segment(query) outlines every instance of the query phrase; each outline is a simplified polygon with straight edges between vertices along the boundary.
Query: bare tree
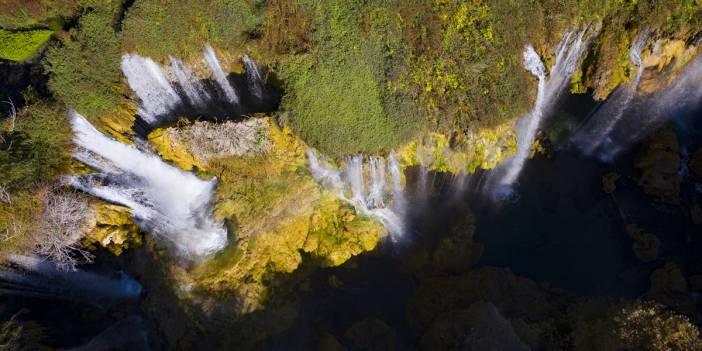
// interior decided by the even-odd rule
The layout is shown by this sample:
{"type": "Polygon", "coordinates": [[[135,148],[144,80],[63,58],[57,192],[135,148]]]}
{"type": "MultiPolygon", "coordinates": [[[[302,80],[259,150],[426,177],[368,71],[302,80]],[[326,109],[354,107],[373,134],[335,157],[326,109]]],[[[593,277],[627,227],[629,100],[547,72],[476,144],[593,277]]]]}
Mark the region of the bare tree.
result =
{"type": "Polygon", "coordinates": [[[12,204],[11,196],[10,195],[6,188],[4,186],[0,185],[0,203],[12,204]]]}
{"type": "Polygon", "coordinates": [[[90,205],[86,196],[72,190],[60,189],[51,189],[45,197],[45,211],[39,227],[38,235],[36,239],[37,243],[36,253],[53,261],[60,268],[66,270],[75,270],[76,264],[92,262],[94,256],[82,246],[81,241],[86,221],[93,215],[90,205]]]}
{"type": "MultiPolygon", "coordinates": [[[[16,126],[16,122],[17,112],[14,104],[11,99],[6,100],[8,101],[4,101],[4,103],[9,105],[10,107],[10,112],[8,118],[10,122],[9,123],[9,127],[8,132],[14,132],[16,126]]],[[[4,143],[5,139],[1,133],[0,136],[0,143],[4,143]]]]}

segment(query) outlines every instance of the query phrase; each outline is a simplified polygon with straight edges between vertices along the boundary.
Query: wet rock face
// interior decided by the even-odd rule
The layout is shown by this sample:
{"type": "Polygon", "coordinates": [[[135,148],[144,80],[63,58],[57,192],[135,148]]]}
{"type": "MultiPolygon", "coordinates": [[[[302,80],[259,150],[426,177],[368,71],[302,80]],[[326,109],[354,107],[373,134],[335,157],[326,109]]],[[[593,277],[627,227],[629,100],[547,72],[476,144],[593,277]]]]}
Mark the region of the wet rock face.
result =
{"type": "Polygon", "coordinates": [[[348,350],[393,351],[397,349],[396,332],[389,326],[382,321],[377,319],[365,319],[352,324],[344,335],[344,344],[348,350]]]}
{"type": "Polygon", "coordinates": [[[689,165],[690,170],[698,177],[702,178],[702,148],[698,148],[695,152],[690,160],[689,165]]]}
{"type": "Polygon", "coordinates": [[[427,350],[501,350],[526,351],[531,349],[522,342],[515,332],[510,321],[500,314],[495,305],[489,302],[480,301],[472,304],[469,308],[450,312],[440,317],[429,329],[420,341],[420,349],[427,350]]]}
{"type": "Polygon", "coordinates": [[[637,182],[642,186],[645,193],[651,196],[658,201],[670,204],[679,204],[679,200],[681,180],[678,173],[680,167],[681,161],[677,139],[674,130],[668,126],[657,131],[646,140],[641,153],[634,166],[641,171],[637,182]]]}

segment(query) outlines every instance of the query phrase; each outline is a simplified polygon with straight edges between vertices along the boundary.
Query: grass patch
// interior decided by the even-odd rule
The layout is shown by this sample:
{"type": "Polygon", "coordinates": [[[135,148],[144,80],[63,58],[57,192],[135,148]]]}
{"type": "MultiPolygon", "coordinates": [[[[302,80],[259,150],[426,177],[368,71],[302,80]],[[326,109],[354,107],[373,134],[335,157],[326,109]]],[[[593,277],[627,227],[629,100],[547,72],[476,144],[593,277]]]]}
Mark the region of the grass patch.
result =
{"type": "Polygon", "coordinates": [[[36,30],[13,32],[2,29],[0,29],[0,58],[13,61],[24,61],[30,59],[43,47],[53,34],[53,30],[36,30]]]}

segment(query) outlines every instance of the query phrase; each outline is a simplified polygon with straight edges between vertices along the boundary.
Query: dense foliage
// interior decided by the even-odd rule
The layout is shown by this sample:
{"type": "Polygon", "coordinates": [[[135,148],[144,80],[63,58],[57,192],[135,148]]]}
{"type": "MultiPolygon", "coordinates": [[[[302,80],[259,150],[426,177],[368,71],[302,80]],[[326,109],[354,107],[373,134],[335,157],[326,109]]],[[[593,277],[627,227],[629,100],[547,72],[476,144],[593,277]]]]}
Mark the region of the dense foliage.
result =
{"type": "Polygon", "coordinates": [[[112,14],[106,10],[89,12],[81,17],[78,28],[72,30],[63,38],[60,43],[51,47],[46,55],[45,66],[46,71],[51,75],[49,86],[55,96],[67,105],[83,113],[90,115],[104,113],[113,109],[117,106],[120,100],[122,88],[121,82],[120,59],[121,55],[120,44],[112,28],[112,14]]]}

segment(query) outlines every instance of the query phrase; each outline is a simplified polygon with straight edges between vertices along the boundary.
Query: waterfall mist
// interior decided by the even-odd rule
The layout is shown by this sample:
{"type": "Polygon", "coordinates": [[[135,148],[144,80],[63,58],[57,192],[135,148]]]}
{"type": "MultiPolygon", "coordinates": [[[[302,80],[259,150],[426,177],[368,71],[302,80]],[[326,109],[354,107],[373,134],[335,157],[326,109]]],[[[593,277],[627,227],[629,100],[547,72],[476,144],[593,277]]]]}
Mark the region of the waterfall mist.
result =
{"type": "Polygon", "coordinates": [[[340,171],[317,157],[316,151],[310,149],[307,153],[311,172],[313,176],[317,181],[334,189],[342,200],[351,204],[358,213],[375,218],[385,226],[391,236],[395,240],[399,239],[405,232],[403,220],[405,212],[406,201],[403,194],[402,175],[399,162],[393,152],[386,158],[378,156],[365,157],[362,155],[350,156],[346,158],[344,168],[340,171]]]}
{"type": "Polygon", "coordinates": [[[610,146],[599,155],[602,160],[611,161],[615,159],[622,153],[631,149],[634,145],[667,122],[688,111],[699,107],[702,100],[702,59],[702,55],[697,55],[684,69],[675,80],[662,90],[652,95],[640,97],[633,102],[618,127],[613,129],[608,140],[610,146]]]}
{"type": "Polygon", "coordinates": [[[542,121],[548,114],[570,82],[571,75],[576,71],[579,60],[587,46],[587,42],[584,38],[587,31],[583,30],[576,35],[572,32],[567,32],[559,44],[554,64],[547,76],[545,67],[540,57],[531,46],[526,46],[524,52],[524,67],[539,79],[536,101],[532,110],[517,121],[517,153],[489,173],[489,178],[486,182],[486,191],[499,197],[508,196],[512,191],[512,184],[516,182],[523,167],[530,154],[531,148],[542,121]]]}
{"type": "Polygon", "coordinates": [[[4,294],[17,295],[37,298],[65,300],[88,303],[101,307],[107,307],[121,302],[138,300],[142,294],[143,288],[136,280],[121,271],[105,275],[78,270],[74,271],[65,271],[60,269],[54,264],[36,257],[11,255],[5,258],[7,264],[12,268],[0,268],[0,291],[4,294]]]}
{"type": "Polygon", "coordinates": [[[621,122],[624,115],[630,106],[632,101],[636,94],[644,69],[642,64],[641,53],[645,46],[651,31],[645,30],[638,34],[630,50],[629,55],[632,65],[636,67],[636,73],[632,81],[626,87],[621,87],[615,91],[591,117],[587,119],[585,123],[576,133],[572,138],[571,142],[575,144],[584,154],[589,155],[597,154],[602,159],[607,158],[607,154],[613,147],[616,142],[613,138],[612,132],[621,122]]]}
{"type": "Polygon", "coordinates": [[[227,233],[222,223],[215,222],[211,217],[210,204],[217,179],[205,181],[191,173],[183,171],[162,161],[159,157],[108,137],[98,131],[82,116],[74,111],[70,111],[71,124],[75,133],[74,142],[78,147],[73,157],[100,172],[79,176],[71,176],[67,179],[74,187],[107,201],[129,207],[136,222],[141,228],[152,233],[180,257],[188,259],[198,259],[212,254],[224,248],[227,243],[227,233]]]}
{"type": "Polygon", "coordinates": [[[170,65],[162,66],[147,57],[142,57],[136,54],[125,54],[122,58],[121,67],[129,85],[138,99],[139,105],[138,114],[147,130],[166,124],[181,116],[202,116],[219,120],[235,117],[247,113],[272,111],[276,109],[279,102],[278,94],[265,86],[264,77],[254,61],[246,55],[242,56],[241,60],[245,68],[245,76],[233,74],[227,75],[213,48],[207,45],[204,50],[203,61],[209,72],[208,77],[198,77],[193,68],[177,58],[169,56],[170,65]]]}

